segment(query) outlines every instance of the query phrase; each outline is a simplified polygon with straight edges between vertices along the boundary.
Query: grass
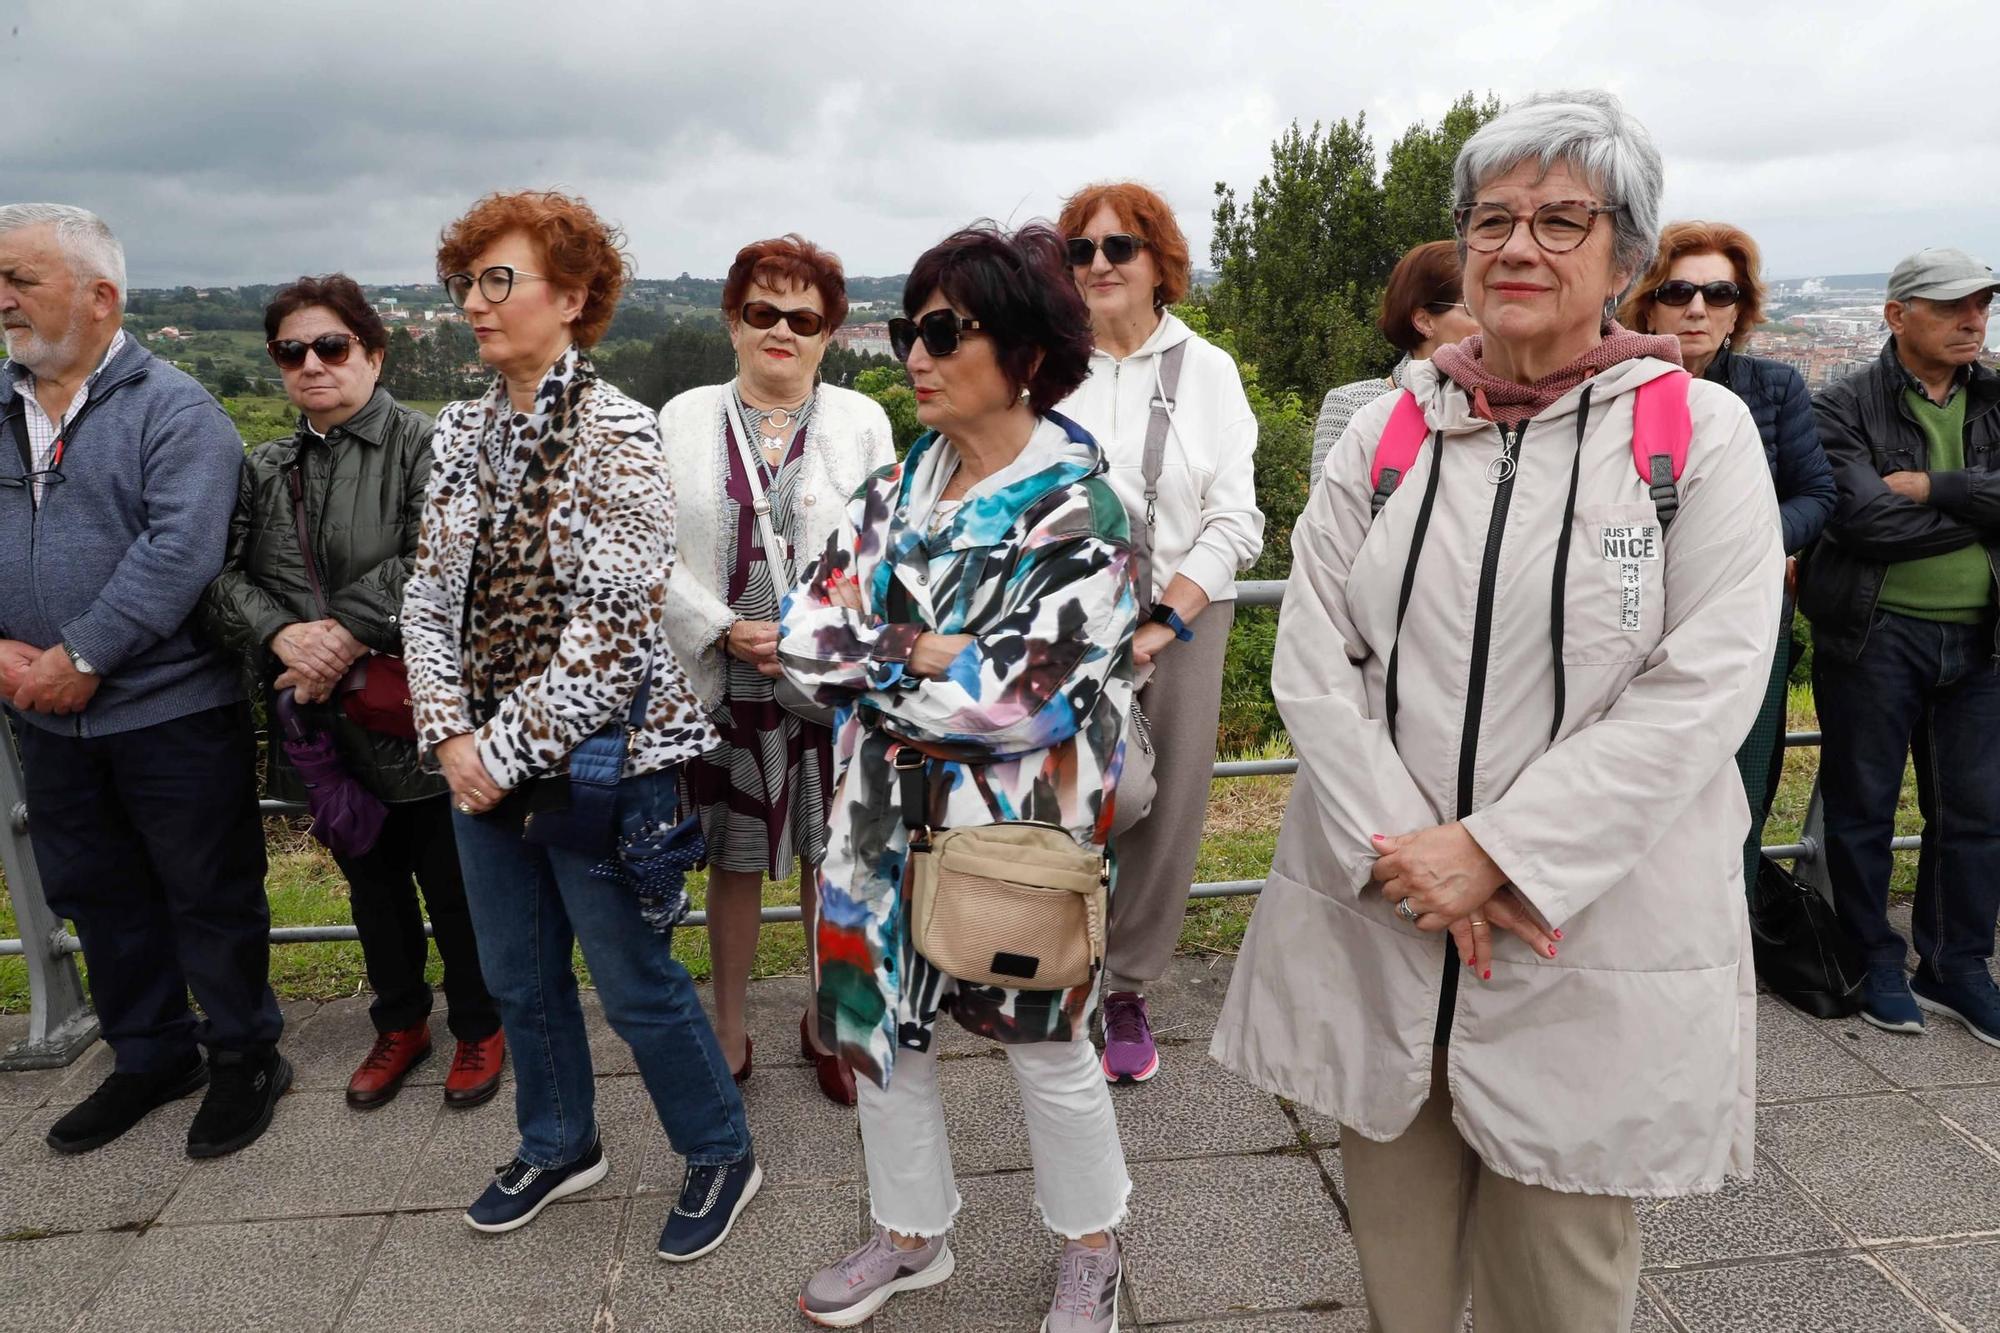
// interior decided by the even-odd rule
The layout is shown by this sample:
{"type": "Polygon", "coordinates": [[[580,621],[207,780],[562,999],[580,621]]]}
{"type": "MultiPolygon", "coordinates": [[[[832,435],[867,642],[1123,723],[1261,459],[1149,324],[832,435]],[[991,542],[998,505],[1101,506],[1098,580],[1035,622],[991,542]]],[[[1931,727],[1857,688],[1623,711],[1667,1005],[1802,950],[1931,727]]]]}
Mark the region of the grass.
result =
{"type": "MultiPolygon", "coordinates": [[[[1262,879],[1267,873],[1293,780],[1287,776],[1215,781],[1196,876],[1201,881],[1262,879]]],[[[267,886],[275,925],[346,924],[349,920],[346,885],[329,857],[305,832],[301,820],[267,820],[271,866],[267,886]]],[[[359,994],[366,985],[359,945],[353,943],[289,944],[272,949],[271,982],[281,998],[331,999],[359,994]]],[[[1190,905],[1179,946],[1184,953],[1232,954],[1238,949],[1255,903],[1254,897],[1198,900],[1190,905]]],[[[1764,841],[1770,845],[1797,841],[1817,769],[1817,750],[1801,749],[1789,752],[1784,776],[1764,841]]],[[[803,932],[799,924],[779,924],[763,929],[754,975],[761,977],[804,974],[803,932]]],[[[0,958],[0,1013],[25,1012],[28,1003],[26,965],[20,958],[0,958]]],[[[675,934],[674,953],[699,980],[710,971],[705,931],[684,928],[675,934]]],[[[1895,824],[1898,835],[1920,831],[1913,776],[1907,772],[1895,824]]],[[[1816,728],[1809,689],[1795,685],[1789,700],[1789,730],[1816,728]]],[[[1907,893],[1914,888],[1915,857],[1896,857],[1891,891],[1907,893]]],[[[796,879],[765,885],[766,905],[796,903],[796,879]]],[[[0,895],[0,938],[17,934],[10,903],[0,895]]],[[[697,908],[705,903],[704,881],[698,874],[690,879],[690,895],[697,908]]],[[[1281,758],[1289,751],[1280,743],[1242,758],[1281,758]]],[[[429,975],[436,982],[440,968],[433,948],[429,975]]]]}

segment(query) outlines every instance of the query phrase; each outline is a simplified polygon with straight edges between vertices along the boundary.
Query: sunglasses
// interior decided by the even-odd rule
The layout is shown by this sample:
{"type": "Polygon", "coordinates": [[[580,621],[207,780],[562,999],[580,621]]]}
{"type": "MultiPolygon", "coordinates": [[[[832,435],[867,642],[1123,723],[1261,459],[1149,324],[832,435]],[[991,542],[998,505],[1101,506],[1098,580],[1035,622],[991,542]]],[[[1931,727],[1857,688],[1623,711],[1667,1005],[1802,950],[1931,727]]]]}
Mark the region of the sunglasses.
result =
{"type": "Polygon", "coordinates": [[[353,347],[361,341],[356,335],[329,333],[318,336],[309,342],[292,339],[275,339],[267,342],[267,353],[284,370],[298,370],[304,365],[309,350],[326,366],[339,366],[346,362],[353,347]]]}
{"type": "Polygon", "coordinates": [[[508,299],[518,280],[549,280],[544,276],[517,269],[510,265],[495,265],[482,270],[477,276],[463,271],[445,275],[442,280],[453,306],[463,309],[475,284],[484,298],[490,303],[499,304],[508,299]]]}
{"type": "Polygon", "coordinates": [[[1475,203],[1456,210],[1454,218],[1458,233],[1469,250],[1484,253],[1496,252],[1506,246],[1520,221],[1528,221],[1531,236],[1542,249],[1550,253],[1567,253],[1581,245],[1592,229],[1596,216],[1623,211],[1624,205],[1598,205],[1583,201],[1553,201],[1537,208],[1526,218],[1519,217],[1507,205],[1496,203],[1475,203]]]}
{"type": "Polygon", "coordinates": [[[1741,298],[1742,292],[1738,285],[1730,281],[1716,281],[1699,285],[1685,280],[1671,280],[1661,284],[1652,293],[1653,299],[1660,304],[1672,307],[1688,306],[1698,292],[1707,306],[1726,307],[1735,305],[1741,298]]]}
{"type": "Polygon", "coordinates": [[[1105,236],[1100,243],[1087,237],[1069,238],[1066,242],[1068,261],[1072,267],[1086,267],[1092,264],[1100,246],[1108,263],[1116,266],[1131,262],[1145,243],[1129,233],[1115,233],[1105,236]]]}
{"type": "Polygon", "coordinates": [[[983,329],[982,321],[959,316],[955,311],[945,308],[932,311],[920,319],[896,318],[888,321],[888,330],[892,353],[898,361],[907,362],[919,340],[931,357],[947,357],[959,350],[962,332],[977,332],[983,329]]]}
{"type": "Polygon", "coordinates": [[[742,306],[738,316],[753,329],[766,330],[774,327],[782,317],[794,334],[800,337],[816,337],[825,327],[825,319],[820,313],[807,309],[783,310],[768,302],[754,301],[742,306]]]}

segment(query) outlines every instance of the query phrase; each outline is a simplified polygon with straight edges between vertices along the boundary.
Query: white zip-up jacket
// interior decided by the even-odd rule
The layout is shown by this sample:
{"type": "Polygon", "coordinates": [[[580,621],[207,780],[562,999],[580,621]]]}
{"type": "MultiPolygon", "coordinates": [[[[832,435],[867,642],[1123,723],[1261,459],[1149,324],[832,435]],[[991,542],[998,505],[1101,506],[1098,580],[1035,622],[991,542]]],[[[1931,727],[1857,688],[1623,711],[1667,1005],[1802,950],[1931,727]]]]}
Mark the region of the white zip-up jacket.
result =
{"type": "Polygon", "coordinates": [[[1228,354],[1197,335],[1173,314],[1166,312],[1149,340],[1122,361],[1100,350],[1092,355],[1090,378],[1056,409],[1087,429],[1098,442],[1109,465],[1108,479],[1126,508],[1136,539],[1146,514],[1143,460],[1152,402],[1159,393],[1160,355],[1177,344],[1187,343],[1173,405],[1157,498],[1152,565],[1154,588],[1141,591],[1150,604],[1178,574],[1186,575],[1214,601],[1233,600],[1235,579],[1256,561],[1262,550],[1265,519],[1255,499],[1254,458],[1258,427],[1234,362],[1228,354]]]}

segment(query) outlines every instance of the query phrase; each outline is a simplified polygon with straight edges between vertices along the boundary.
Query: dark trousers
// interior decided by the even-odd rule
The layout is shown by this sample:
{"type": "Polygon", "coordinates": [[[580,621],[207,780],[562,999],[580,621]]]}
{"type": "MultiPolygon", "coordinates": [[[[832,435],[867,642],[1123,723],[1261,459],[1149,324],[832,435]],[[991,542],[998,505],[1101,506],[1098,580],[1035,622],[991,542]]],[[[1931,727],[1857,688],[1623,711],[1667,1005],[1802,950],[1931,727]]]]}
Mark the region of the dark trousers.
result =
{"type": "Polygon", "coordinates": [[[162,1071],[185,1063],[198,1043],[212,1050],[261,1052],[276,1047],[282,1016],[268,982],[270,920],[264,885],[267,863],[257,800],[254,739],[249,705],[239,702],[123,733],[93,738],[56,735],[30,724],[18,726],[33,848],[52,910],[74,922],[83,946],[91,995],[105,1037],[122,1072],[162,1071]],[[187,1001],[190,989],[204,1016],[198,1022],[187,1001]]]}
{"type": "Polygon", "coordinates": [[[1884,612],[1877,616],[1858,661],[1814,654],[1815,695],[1823,737],[1819,778],[1824,799],[1828,866],[1836,908],[1870,965],[1903,963],[1906,947],[1886,916],[1893,825],[1906,759],[1913,749],[1923,830],[1913,923],[1920,966],[1939,980],[1983,971],[1994,947],[2000,898],[2000,670],[1996,670],[1993,626],[1936,623],[1884,612]]]}
{"type": "Polygon", "coordinates": [[[369,1013],[378,1032],[386,1033],[417,1026],[432,1012],[433,995],[425,976],[428,951],[418,893],[419,885],[441,958],[450,1032],[461,1041],[478,1041],[490,1036],[501,1026],[498,1012],[484,982],[450,818],[449,797],[442,796],[392,805],[379,842],[364,857],[335,858],[350,886],[351,915],[360,937],[369,982],[375,996],[369,1013]]]}

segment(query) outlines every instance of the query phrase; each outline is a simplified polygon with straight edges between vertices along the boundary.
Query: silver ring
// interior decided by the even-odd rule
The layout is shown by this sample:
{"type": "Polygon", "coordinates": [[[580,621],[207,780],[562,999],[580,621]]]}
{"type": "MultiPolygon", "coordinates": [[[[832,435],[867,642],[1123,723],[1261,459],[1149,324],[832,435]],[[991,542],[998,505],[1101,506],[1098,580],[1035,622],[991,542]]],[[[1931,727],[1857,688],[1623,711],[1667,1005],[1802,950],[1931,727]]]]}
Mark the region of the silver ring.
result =
{"type": "Polygon", "coordinates": [[[1412,897],[1406,896],[1396,905],[1395,910],[1398,915],[1411,924],[1416,924],[1419,920],[1419,913],[1412,908],[1412,897]]]}
{"type": "Polygon", "coordinates": [[[469,815],[474,813],[473,807],[467,802],[461,801],[456,804],[457,811],[469,815]]]}

